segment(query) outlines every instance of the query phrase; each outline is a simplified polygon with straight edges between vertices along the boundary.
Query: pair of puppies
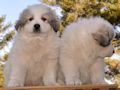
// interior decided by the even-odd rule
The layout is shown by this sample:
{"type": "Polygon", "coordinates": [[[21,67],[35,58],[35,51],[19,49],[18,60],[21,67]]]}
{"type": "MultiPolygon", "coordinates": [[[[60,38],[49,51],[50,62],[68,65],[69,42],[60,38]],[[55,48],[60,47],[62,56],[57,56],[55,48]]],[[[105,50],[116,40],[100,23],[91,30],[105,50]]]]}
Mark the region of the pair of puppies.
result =
{"type": "Polygon", "coordinates": [[[40,4],[42,5],[35,5],[31,6],[24,10],[16,24],[16,30],[18,30],[18,35],[17,35],[7,63],[4,72],[5,72],[6,86],[21,86],[42,85],[56,85],[60,81],[65,84],[70,85],[77,85],[83,83],[105,83],[104,80],[104,60],[103,62],[104,57],[108,56],[112,54],[113,49],[110,42],[111,42],[113,35],[114,34],[112,25],[111,25],[106,21],[100,18],[81,19],[77,22],[70,25],[66,27],[66,29],[61,39],[59,38],[55,32],[57,32],[59,27],[59,21],[53,11],[44,5],[40,4]]]}

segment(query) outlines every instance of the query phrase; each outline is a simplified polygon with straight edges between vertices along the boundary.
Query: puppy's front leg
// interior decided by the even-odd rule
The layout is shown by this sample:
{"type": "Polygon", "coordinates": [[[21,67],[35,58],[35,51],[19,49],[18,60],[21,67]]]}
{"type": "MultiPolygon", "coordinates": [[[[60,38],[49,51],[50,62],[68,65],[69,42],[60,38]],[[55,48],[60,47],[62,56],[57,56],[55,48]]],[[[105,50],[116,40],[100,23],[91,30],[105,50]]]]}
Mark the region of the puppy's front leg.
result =
{"type": "Polygon", "coordinates": [[[56,79],[57,65],[57,60],[48,60],[46,65],[45,68],[44,72],[43,81],[44,85],[57,85],[56,79]]]}
{"type": "Polygon", "coordinates": [[[104,79],[105,74],[104,73],[104,60],[100,58],[101,59],[99,59],[92,65],[91,70],[91,74],[90,72],[91,76],[91,80],[93,84],[107,84],[104,79]]]}
{"type": "Polygon", "coordinates": [[[78,66],[73,62],[75,61],[70,59],[70,57],[68,60],[68,56],[67,58],[61,58],[61,66],[63,73],[65,77],[65,81],[66,85],[78,85],[82,84],[81,80],[80,79],[79,69],[78,66]]]}
{"type": "Polygon", "coordinates": [[[12,68],[11,71],[10,78],[7,85],[9,87],[23,86],[24,86],[25,79],[26,73],[26,67],[25,69],[22,65],[18,64],[17,65],[15,64],[10,68],[12,68]]]}

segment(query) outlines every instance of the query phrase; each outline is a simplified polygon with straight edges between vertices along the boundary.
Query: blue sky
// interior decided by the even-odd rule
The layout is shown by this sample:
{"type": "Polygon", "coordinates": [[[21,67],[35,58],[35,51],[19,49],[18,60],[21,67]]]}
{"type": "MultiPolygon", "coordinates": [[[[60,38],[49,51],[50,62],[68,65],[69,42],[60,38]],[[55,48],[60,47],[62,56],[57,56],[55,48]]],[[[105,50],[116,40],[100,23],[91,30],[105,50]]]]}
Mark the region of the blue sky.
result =
{"type": "MultiPolygon", "coordinates": [[[[39,0],[1,0],[0,3],[0,16],[5,15],[6,15],[6,23],[11,22],[13,26],[11,27],[14,28],[14,24],[18,18],[20,13],[24,10],[22,9],[24,9],[29,5],[40,3],[39,0]]],[[[0,58],[5,52],[9,52],[9,51],[13,43],[12,41],[10,42],[6,45],[4,49],[0,50],[0,58]]]]}
{"type": "Polygon", "coordinates": [[[39,3],[39,0],[1,0],[0,3],[0,17],[2,15],[6,15],[6,22],[12,22],[10,23],[14,24],[16,20],[17,20],[20,13],[21,12],[23,12],[21,11],[29,5],[35,4],[39,3]]]}

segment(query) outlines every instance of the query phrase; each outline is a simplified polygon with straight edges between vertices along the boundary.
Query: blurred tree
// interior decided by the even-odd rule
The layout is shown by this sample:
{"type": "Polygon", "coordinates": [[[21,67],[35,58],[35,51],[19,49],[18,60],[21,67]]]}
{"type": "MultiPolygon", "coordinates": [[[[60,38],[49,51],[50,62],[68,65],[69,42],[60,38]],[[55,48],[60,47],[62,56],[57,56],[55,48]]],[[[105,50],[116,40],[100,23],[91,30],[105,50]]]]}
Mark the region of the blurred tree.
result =
{"type": "MultiPolygon", "coordinates": [[[[4,48],[8,42],[12,39],[15,33],[15,30],[9,30],[11,26],[11,24],[9,23],[5,24],[5,16],[0,16],[0,50],[4,49],[4,48]]],[[[4,64],[2,64],[3,59],[4,60],[7,60],[8,58],[8,53],[5,53],[4,55],[0,57],[0,86],[1,88],[4,84],[4,77],[3,72],[4,64]]]]}
{"type": "Polygon", "coordinates": [[[44,3],[55,5],[60,5],[61,9],[62,7],[63,12],[62,12],[64,16],[63,15],[62,22],[63,26],[64,26],[76,20],[77,20],[78,17],[83,17],[96,16],[100,16],[106,19],[111,23],[115,25],[117,25],[120,21],[120,0],[43,0],[44,3]]]}
{"type": "Polygon", "coordinates": [[[4,47],[7,43],[8,42],[11,40],[15,33],[15,31],[14,30],[8,31],[8,30],[11,26],[11,24],[9,23],[5,25],[4,21],[5,23],[5,16],[1,16],[0,19],[0,50],[4,48],[4,47]]]}

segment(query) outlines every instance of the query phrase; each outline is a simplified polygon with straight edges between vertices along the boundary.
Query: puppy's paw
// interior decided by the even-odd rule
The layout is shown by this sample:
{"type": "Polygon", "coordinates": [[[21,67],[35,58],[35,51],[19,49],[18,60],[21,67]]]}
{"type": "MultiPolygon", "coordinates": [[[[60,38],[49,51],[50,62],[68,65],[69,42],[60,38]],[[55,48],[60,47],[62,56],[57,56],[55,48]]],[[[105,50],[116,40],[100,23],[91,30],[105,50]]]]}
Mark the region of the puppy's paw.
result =
{"type": "Polygon", "coordinates": [[[107,84],[109,83],[105,82],[105,80],[97,80],[96,82],[96,80],[91,83],[96,84],[107,84]]]}
{"type": "Polygon", "coordinates": [[[53,74],[49,75],[44,75],[43,80],[44,85],[48,85],[46,86],[51,85],[55,85],[55,86],[59,85],[56,80],[56,76],[55,78],[54,74],[52,75],[53,74]]]}
{"type": "Polygon", "coordinates": [[[48,85],[46,86],[50,85],[59,86],[60,84],[56,82],[48,81],[43,83],[45,84],[43,85],[48,85]]]}
{"type": "Polygon", "coordinates": [[[66,85],[81,85],[82,83],[80,79],[75,79],[73,80],[68,80],[66,81],[66,85]]]}
{"type": "Polygon", "coordinates": [[[103,81],[98,81],[100,82],[96,82],[96,84],[109,84],[107,82],[103,81]]]}
{"type": "Polygon", "coordinates": [[[17,82],[14,81],[10,81],[7,85],[7,87],[20,87],[24,86],[24,84],[17,82]]]}

